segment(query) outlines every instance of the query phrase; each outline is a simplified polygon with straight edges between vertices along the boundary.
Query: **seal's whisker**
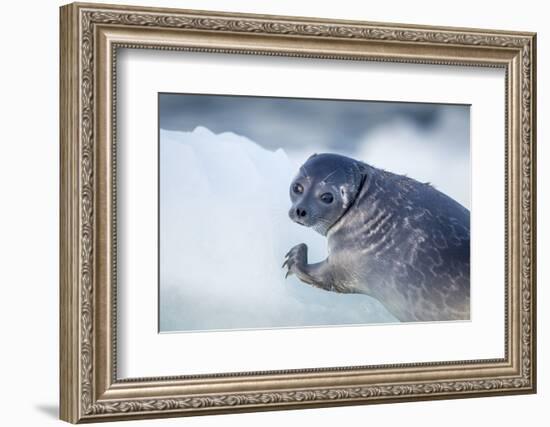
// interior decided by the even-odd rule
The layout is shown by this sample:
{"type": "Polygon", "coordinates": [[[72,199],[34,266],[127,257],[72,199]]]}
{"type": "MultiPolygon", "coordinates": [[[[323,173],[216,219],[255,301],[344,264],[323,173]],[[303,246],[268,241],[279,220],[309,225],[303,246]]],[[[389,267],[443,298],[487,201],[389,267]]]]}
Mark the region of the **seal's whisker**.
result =
{"type": "Polygon", "coordinates": [[[321,181],[325,183],[328,183],[328,178],[329,178],[333,175],[338,172],[338,169],[336,169],[325,176],[321,181]]]}

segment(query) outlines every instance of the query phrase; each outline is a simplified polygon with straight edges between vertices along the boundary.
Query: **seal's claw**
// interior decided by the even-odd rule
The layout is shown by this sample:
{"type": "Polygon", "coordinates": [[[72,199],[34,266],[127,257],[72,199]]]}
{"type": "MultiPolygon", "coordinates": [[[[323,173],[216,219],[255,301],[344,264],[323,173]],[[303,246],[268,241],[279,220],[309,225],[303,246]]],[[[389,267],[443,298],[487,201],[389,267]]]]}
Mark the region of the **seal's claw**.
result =
{"type": "Polygon", "coordinates": [[[290,271],[296,263],[294,259],[292,258],[290,258],[285,261],[286,266],[290,271]]]}
{"type": "Polygon", "coordinates": [[[293,274],[299,274],[303,268],[307,263],[307,246],[303,243],[295,246],[285,255],[285,260],[282,265],[282,268],[287,268],[288,270],[285,276],[285,280],[289,276],[293,274]]]}

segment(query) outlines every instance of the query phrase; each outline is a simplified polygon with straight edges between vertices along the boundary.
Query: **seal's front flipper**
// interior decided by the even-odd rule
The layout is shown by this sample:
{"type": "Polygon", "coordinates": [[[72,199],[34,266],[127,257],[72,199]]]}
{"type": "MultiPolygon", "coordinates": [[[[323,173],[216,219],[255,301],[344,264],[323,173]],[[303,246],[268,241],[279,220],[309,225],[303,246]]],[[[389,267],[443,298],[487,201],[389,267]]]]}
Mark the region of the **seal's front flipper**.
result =
{"type": "Polygon", "coordinates": [[[293,247],[285,256],[285,260],[281,268],[287,268],[288,270],[285,276],[286,279],[290,274],[295,274],[299,277],[305,273],[305,268],[307,265],[307,244],[302,243],[293,247]]]}
{"type": "Polygon", "coordinates": [[[292,274],[294,274],[303,282],[324,290],[333,290],[332,284],[327,276],[327,261],[314,264],[308,264],[307,259],[307,245],[302,243],[293,247],[286,255],[282,267],[288,269],[285,278],[292,274]]]}

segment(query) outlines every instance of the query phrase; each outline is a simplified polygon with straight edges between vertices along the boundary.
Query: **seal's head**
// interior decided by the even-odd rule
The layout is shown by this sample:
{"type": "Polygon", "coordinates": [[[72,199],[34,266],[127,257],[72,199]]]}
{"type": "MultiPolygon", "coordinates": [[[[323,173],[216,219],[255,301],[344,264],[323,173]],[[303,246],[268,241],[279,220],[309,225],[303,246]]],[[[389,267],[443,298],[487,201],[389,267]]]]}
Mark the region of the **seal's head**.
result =
{"type": "Polygon", "coordinates": [[[297,223],[306,226],[311,227],[321,234],[326,235],[329,229],[344,215],[354,202],[360,191],[365,179],[365,165],[353,159],[335,154],[314,154],[302,166],[290,186],[290,195],[292,206],[289,212],[290,218],[297,223]]]}

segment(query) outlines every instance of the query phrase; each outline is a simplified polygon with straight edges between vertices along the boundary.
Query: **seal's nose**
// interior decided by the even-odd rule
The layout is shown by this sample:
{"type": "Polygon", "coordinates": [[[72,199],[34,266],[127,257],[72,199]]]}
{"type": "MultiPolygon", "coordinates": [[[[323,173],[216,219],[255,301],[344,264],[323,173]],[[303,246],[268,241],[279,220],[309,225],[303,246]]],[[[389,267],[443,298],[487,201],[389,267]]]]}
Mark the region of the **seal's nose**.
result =
{"type": "Polygon", "coordinates": [[[307,214],[305,210],[306,209],[298,208],[297,207],[296,212],[297,217],[302,217],[302,218],[306,216],[306,214],[307,214]]]}

